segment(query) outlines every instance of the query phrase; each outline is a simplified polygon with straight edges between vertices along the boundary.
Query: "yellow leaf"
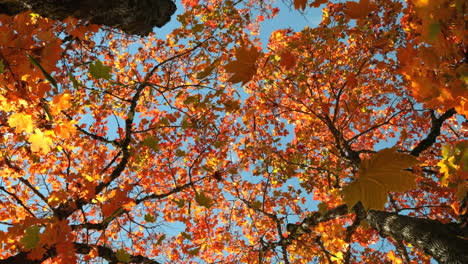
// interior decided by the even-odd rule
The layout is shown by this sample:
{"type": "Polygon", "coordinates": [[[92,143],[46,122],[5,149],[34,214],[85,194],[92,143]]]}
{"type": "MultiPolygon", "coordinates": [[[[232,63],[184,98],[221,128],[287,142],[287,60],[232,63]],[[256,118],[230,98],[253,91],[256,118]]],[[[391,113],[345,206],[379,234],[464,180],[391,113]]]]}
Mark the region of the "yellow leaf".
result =
{"type": "Polygon", "coordinates": [[[54,96],[52,103],[51,110],[54,115],[61,112],[61,111],[69,108],[70,106],[71,95],[68,93],[64,93],[54,96]]]}
{"type": "Polygon", "coordinates": [[[9,123],[10,127],[15,127],[16,129],[15,128],[16,133],[20,133],[22,132],[31,133],[33,130],[33,121],[31,115],[26,114],[22,113],[15,113],[10,116],[8,120],[8,125],[9,123]]]}
{"type": "Polygon", "coordinates": [[[256,61],[260,54],[260,52],[254,46],[248,47],[243,44],[240,47],[235,49],[235,56],[237,60],[229,62],[225,67],[226,71],[235,74],[230,77],[229,81],[233,83],[237,83],[241,82],[244,84],[251,80],[253,76],[257,70],[256,61]]]}
{"type": "Polygon", "coordinates": [[[334,254],[333,254],[330,259],[333,261],[338,261],[336,262],[340,263],[342,262],[344,258],[343,259],[343,254],[342,252],[338,252],[334,254]]]}
{"type": "Polygon", "coordinates": [[[350,209],[360,200],[366,209],[383,209],[387,199],[387,192],[402,192],[416,188],[415,176],[404,170],[418,163],[416,157],[406,154],[397,152],[395,148],[385,149],[378,152],[371,158],[362,161],[359,171],[359,178],[347,186],[343,188],[342,192],[346,203],[350,209]]]}
{"type": "Polygon", "coordinates": [[[50,150],[51,145],[53,144],[52,140],[50,136],[53,133],[50,131],[46,131],[48,132],[44,133],[39,129],[36,128],[34,131],[34,134],[30,135],[29,140],[31,144],[31,151],[36,152],[40,152],[43,154],[47,154],[50,150]]]}

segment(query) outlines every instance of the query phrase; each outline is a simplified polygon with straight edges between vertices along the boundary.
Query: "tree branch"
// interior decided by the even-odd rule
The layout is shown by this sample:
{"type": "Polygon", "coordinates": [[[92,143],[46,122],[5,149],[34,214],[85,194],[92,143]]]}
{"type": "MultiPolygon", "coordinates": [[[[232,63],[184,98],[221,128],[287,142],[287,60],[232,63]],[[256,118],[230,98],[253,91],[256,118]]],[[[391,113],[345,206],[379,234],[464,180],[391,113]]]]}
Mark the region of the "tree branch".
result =
{"type": "Polygon", "coordinates": [[[445,121],[457,113],[454,108],[451,108],[443,114],[438,118],[433,117],[432,122],[432,126],[428,135],[412,150],[410,154],[417,157],[418,156],[424,151],[430,147],[431,145],[435,143],[437,137],[440,135],[442,126],[444,121],[445,121]]]}
{"type": "MultiPolygon", "coordinates": [[[[111,264],[123,263],[117,259],[117,253],[107,246],[99,245],[92,245],[74,242],[74,246],[77,254],[89,254],[93,249],[97,249],[98,256],[106,260],[111,264]]],[[[46,260],[53,257],[57,257],[57,252],[55,247],[50,247],[46,252],[41,259],[37,259],[33,260],[28,258],[29,251],[23,251],[15,255],[9,257],[5,259],[0,259],[0,264],[41,264],[46,260]]],[[[155,264],[162,264],[159,262],[151,259],[140,255],[130,255],[130,263],[155,264]]]]}

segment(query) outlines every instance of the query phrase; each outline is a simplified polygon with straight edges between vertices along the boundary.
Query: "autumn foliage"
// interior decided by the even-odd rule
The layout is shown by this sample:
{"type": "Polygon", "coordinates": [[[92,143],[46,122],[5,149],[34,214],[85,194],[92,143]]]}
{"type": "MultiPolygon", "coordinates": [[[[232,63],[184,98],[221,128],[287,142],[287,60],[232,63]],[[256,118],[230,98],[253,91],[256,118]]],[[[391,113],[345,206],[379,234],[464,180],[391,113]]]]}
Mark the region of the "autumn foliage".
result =
{"type": "Polygon", "coordinates": [[[260,42],[261,23],[277,15],[279,3],[267,1],[182,0],[184,12],[173,19],[181,24],[165,37],[156,32],[142,38],[71,18],[59,22],[28,12],[14,16],[0,15],[0,263],[198,263],[429,263],[433,259],[445,263],[468,263],[468,190],[467,109],[468,55],[466,17],[468,7],[465,1],[385,0],[336,1],[318,0],[285,1],[297,15],[318,7],[323,13],[321,24],[296,31],[282,27],[272,33],[267,43],[260,42]]]}

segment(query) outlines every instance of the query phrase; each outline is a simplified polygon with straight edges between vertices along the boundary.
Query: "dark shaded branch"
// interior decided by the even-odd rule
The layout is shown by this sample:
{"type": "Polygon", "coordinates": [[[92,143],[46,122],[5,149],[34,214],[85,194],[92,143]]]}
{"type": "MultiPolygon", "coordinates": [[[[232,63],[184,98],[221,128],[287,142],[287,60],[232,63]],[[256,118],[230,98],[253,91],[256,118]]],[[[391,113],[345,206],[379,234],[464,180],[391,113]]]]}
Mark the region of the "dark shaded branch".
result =
{"type": "Polygon", "coordinates": [[[410,259],[407,251],[405,246],[402,241],[396,241],[396,248],[398,252],[403,259],[405,264],[409,264],[411,260],[410,259]]]}
{"type": "Polygon", "coordinates": [[[321,236],[317,236],[315,240],[315,241],[319,246],[324,253],[329,264],[333,264],[333,260],[332,262],[330,255],[334,256],[335,257],[336,257],[327,250],[326,249],[321,240],[321,236]]]}
{"type": "Polygon", "coordinates": [[[111,27],[120,29],[130,34],[143,35],[148,35],[153,29],[153,27],[161,27],[167,23],[176,10],[176,6],[172,0],[116,0],[112,1],[106,0],[63,0],[59,1],[45,0],[0,0],[0,14],[14,15],[29,10],[42,16],[57,20],[63,20],[70,16],[88,21],[94,24],[102,24],[111,27]]]}
{"type": "Polygon", "coordinates": [[[445,121],[456,114],[455,108],[451,108],[443,114],[438,118],[435,118],[435,116],[433,116],[432,121],[432,126],[428,135],[412,150],[410,154],[414,156],[418,156],[424,151],[430,147],[431,145],[435,143],[437,137],[440,135],[442,126],[444,121],[445,121]]]}
{"type": "Polygon", "coordinates": [[[17,195],[8,191],[2,186],[0,186],[0,190],[1,190],[9,195],[29,213],[32,217],[36,218],[36,217],[32,211],[21,201],[17,195]]]}
{"type": "MultiPolygon", "coordinates": [[[[117,253],[110,248],[105,246],[99,245],[91,245],[80,243],[75,243],[77,242],[74,243],[76,251],[79,254],[89,254],[89,253],[93,248],[97,248],[98,254],[98,256],[108,261],[109,261],[110,264],[114,264],[121,263],[121,261],[119,261],[117,257],[117,253]]],[[[130,263],[134,263],[155,264],[160,264],[160,262],[156,261],[140,255],[130,255],[130,263]]]]}
{"type": "Polygon", "coordinates": [[[468,232],[468,228],[454,223],[443,224],[435,220],[411,217],[394,213],[373,210],[369,210],[367,214],[366,220],[372,228],[376,229],[382,237],[390,237],[398,241],[405,241],[414,245],[423,250],[427,254],[431,256],[440,263],[463,264],[468,262],[468,232]]]}
{"type": "MultiPolygon", "coordinates": [[[[92,249],[97,248],[98,256],[106,260],[111,264],[123,263],[117,259],[117,253],[110,248],[105,246],[99,245],[92,245],[74,242],[74,246],[77,254],[89,254],[92,249]]],[[[46,260],[53,257],[57,256],[57,252],[55,247],[50,247],[46,252],[41,259],[32,260],[28,258],[29,251],[23,251],[15,255],[9,257],[5,259],[0,259],[0,264],[41,264],[46,260]]],[[[140,255],[130,255],[130,263],[155,264],[160,264],[160,262],[151,259],[140,255]]]]}
{"type": "MultiPolygon", "coordinates": [[[[364,218],[373,229],[377,230],[382,237],[390,237],[397,241],[405,241],[416,246],[435,259],[440,263],[463,264],[468,262],[468,227],[455,223],[451,223],[443,224],[436,220],[426,219],[401,215],[400,214],[374,210],[369,210],[364,218]]],[[[281,239],[277,244],[290,244],[304,234],[308,233],[310,229],[322,222],[330,220],[348,215],[348,207],[345,205],[341,205],[323,214],[316,212],[310,216],[303,219],[300,224],[288,224],[288,231],[290,235],[286,238],[281,239]]],[[[352,210],[359,216],[365,210],[359,202],[352,210]]]]}

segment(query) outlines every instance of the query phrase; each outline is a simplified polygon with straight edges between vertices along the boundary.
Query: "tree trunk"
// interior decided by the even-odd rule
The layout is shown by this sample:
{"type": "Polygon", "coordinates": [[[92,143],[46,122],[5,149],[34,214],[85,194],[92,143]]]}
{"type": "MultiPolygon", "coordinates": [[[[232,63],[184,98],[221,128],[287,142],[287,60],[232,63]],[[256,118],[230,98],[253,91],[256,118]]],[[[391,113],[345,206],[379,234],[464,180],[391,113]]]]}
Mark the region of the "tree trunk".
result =
{"type": "Polygon", "coordinates": [[[0,0],[0,14],[14,15],[29,10],[42,16],[58,20],[62,20],[70,16],[80,19],[86,20],[94,24],[102,24],[111,27],[121,29],[127,33],[138,35],[146,35],[150,33],[155,26],[161,27],[167,23],[176,10],[176,6],[172,0],[0,0]]]}
{"type": "Polygon", "coordinates": [[[390,237],[398,241],[405,241],[423,250],[427,254],[431,256],[440,263],[460,264],[464,264],[468,263],[468,228],[463,228],[459,225],[454,223],[443,224],[434,220],[417,218],[381,211],[369,210],[367,214],[366,221],[384,237],[390,237]]]}

